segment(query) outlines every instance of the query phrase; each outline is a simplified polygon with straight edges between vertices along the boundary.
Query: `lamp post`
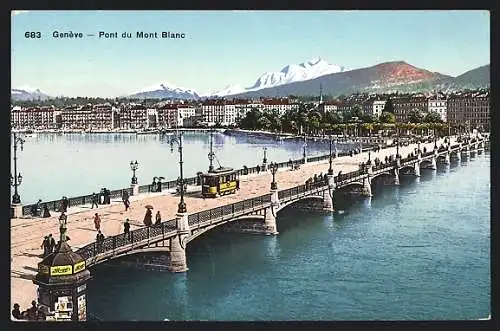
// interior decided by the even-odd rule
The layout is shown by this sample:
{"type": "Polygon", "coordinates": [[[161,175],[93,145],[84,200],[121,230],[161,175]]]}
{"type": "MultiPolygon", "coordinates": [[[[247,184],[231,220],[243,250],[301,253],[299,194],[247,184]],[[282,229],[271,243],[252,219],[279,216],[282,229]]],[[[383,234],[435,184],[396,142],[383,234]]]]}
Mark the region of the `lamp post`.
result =
{"type": "Polygon", "coordinates": [[[136,169],[137,171],[138,167],[139,164],[136,159],[134,163],[134,161],[130,161],[130,169],[132,170],[133,174],[132,178],[131,179],[131,184],[137,184],[136,169]]]}
{"type": "Polygon", "coordinates": [[[328,173],[329,175],[333,175],[332,160],[332,137],[330,133],[329,138],[329,166],[328,173]]]}
{"type": "Polygon", "coordinates": [[[277,171],[278,167],[279,166],[275,163],[273,161],[270,165],[270,168],[272,175],[271,190],[276,190],[277,188],[277,184],[275,180],[275,175],[277,171]]]}
{"type": "Polygon", "coordinates": [[[59,222],[60,228],[59,226],[60,234],[59,245],[67,241],[66,233],[67,231],[67,218],[66,214],[62,213],[58,220],[59,222]]]}
{"type": "Polygon", "coordinates": [[[213,151],[213,130],[211,130],[210,133],[210,151],[208,155],[209,161],[209,167],[208,172],[212,172],[214,171],[213,162],[214,157],[215,159],[215,154],[213,151]]]}
{"type": "Polygon", "coordinates": [[[437,137],[438,136],[434,135],[434,149],[437,149],[437,137]]]}
{"type": "Polygon", "coordinates": [[[306,151],[307,141],[307,137],[305,133],[304,134],[304,139],[303,150],[303,154],[304,164],[306,161],[306,151]]]}
{"type": "Polygon", "coordinates": [[[178,132],[171,138],[170,142],[171,148],[171,152],[173,152],[173,144],[176,143],[178,144],[179,159],[180,175],[180,201],[178,205],[178,213],[186,213],[187,211],[186,205],[184,201],[184,189],[183,166],[183,158],[182,149],[183,151],[182,142],[182,132],[178,132]]]}
{"type": "Polygon", "coordinates": [[[22,152],[23,148],[23,145],[25,141],[25,140],[20,137],[19,138],[15,132],[13,134],[14,160],[14,175],[11,174],[11,185],[14,186],[14,193],[12,197],[12,202],[13,204],[17,204],[21,203],[20,197],[18,193],[18,187],[21,183],[22,181],[22,177],[20,173],[17,173],[17,148],[19,143],[22,152]]]}
{"type": "Polygon", "coordinates": [[[399,136],[399,128],[396,126],[397,141],[396,146],[396,159],[398,158],[399,154],[399,143],[400,145],[399,136]]]}

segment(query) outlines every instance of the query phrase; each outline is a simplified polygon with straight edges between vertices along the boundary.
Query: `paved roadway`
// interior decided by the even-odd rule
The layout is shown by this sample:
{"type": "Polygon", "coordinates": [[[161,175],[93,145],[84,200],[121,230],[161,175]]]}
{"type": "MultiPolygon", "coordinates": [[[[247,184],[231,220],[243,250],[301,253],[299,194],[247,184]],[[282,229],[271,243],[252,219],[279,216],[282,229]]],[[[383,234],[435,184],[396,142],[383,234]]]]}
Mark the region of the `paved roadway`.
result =
{"type": "MultiPolygon", "coordinates": [[[[72,239],[68,242],[74,249],[81,247],[95,240],[96,234],[93,219],[94,213],[98,212],[101,218],[101,230],[106,237],[118,234],[123,231],[123,222],[126,218],[130,218],[131,230],[143,226],[142,222],[145,212],[144,205],[149,204],[154,205],[153,217],[159,209],[164,221],[175,217],[179,196],[171,192],[141,194],[130,198],[131,204],[129,211],[125,212],[120,199],[113,199],[110,205],[100,206],[96,209],[91,209],[90,205],[86,206],[72,207],[68,209],[68,236],[72,239]]],[[[58,213],[52,211],[52,218],[23,218],[11,219],[11,308],[14,303],[19,303],[22,311],[28,308],[32,300],[36,299],[36,287],[31,280],[37,271],[37,266],[41,259],[42,252],[41,245],[44,236],[50,233],[58,240],[58,213]]],[[[189,214],[261,195],[269,192],[272,176],[269,171],[240,177],[240,190],[235,194],[215,199],[203,199],[200,194],[199,187],[189,187],[185,200],[189,214]]],[[[318,162],[301,165],[299,170],[291,171],[287,168],[280,169],[275,175],[279,190],[288,188],[303,184],[307,179],[315,174],[326,173],[328,169],[328,160],[318,162]]],[[[333,159],[333,169],[336,176],[340,170],[344,173],[359,169],[359,164],[368,159],[368,152],[360,154],[333,159]]],[[[372,160],[378,157],[383,160],[386,155],[395,154],[396,147],[385,149],[371,155],[372,160]]],[[[414,144],[406,147],[400,147],[400,153],[404,158],[418,146],[414,144]]],[[[433,149],[433,143],[421,144],[421,148],[426,147],[428,151],[433,149]]],[[[444,141],[440,140],[438,145],[444,141]]]]}

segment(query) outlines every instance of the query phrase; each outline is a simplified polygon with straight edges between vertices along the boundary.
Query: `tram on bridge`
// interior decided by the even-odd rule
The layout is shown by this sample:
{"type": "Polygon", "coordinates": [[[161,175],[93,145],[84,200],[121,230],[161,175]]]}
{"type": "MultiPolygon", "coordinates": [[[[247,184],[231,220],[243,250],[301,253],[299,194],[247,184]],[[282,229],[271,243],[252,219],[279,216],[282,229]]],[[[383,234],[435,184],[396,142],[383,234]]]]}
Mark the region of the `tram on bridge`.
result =
{"type": "Polygon", "coordinates": [[[202,197],[215,197],[227,194],[234,194],[239,188],[239,180],[237,171],[232,168],[225,167],[221,167],[221,168],[210,171],[206,173],[201,173],[202,197]]]}

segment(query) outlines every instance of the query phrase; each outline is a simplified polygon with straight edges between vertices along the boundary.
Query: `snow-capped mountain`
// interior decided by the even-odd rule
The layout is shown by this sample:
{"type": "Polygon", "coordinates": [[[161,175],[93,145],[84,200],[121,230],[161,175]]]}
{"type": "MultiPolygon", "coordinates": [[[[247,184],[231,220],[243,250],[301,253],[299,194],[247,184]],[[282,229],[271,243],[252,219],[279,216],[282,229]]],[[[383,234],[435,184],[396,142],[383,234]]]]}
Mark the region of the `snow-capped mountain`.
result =
{"type": "Polygon", "coordinates": [[[140,90],[136,92],[129,95],[129,97],[136,98],[153,99],[157,98],[160,99],[164,99],[168,98],[173,99],[198,99],[200,96],[195,90],[189,89],[173,86],[172,84],[161,82],[154,85],[140,90]]]}
{"type": "Polygon", "coordinates": [[[264,73],[256,82],[253,86],[247,89],[249,91],[254,91],[266,88],[298,82],[312,79],[326,75],[345,71],[345,68],[332,64],[327,63],[326,61],[318,57],[316,57],[308,61],[297,65],[293,64],[285,66],[281,71],[264,73]]]}
{"type": "Polygon", "coordinates": [[[346,71],[344,67],[328,63],[319,57],[315,57],[309,61],[299,64],[292,64],[285,66],[280,72],[269,72],[262,74],[252,86],[247,88],[243,88],[238,85],[233,85],[210,95],[214,96],[226,96],[261,90],[261,89],[279,86],[301,81],[310,80],[322,76],[334,73],[342,72],[346,71]]]}
{"type": "Polygon", "coordinates": [[[24,87],[15,88],[11,88],[11,99],[14,100],[18,101],[39,100],[45,100],[50,98],[51,97],[41,91],[37,88],[33,88],[28,86],[22,86],[24,87]]]}
{"type": "Polygon", "coordinates": [[[248,90],[239,85],[229,85],[224,89],[220,91],[213,93],[209,93],[202,96],[204,96],[208,97],[213,96],[221,96],[232,95],[246,92],[248,90]]]}

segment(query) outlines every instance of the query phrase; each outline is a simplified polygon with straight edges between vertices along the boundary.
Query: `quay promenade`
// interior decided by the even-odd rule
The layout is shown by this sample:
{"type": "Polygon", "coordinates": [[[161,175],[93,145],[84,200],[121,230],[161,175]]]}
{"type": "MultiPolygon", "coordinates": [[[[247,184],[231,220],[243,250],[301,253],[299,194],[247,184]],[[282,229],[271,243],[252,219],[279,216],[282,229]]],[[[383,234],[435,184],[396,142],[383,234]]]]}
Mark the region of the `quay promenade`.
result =
{"type": "MultiPolygon", "coordinates": [[[[112,205],[101,205],[96,209],[92,209],[88,206],[71,207],[68,211],[68,234],[71,239],[69,243],[75,250],[95,240],[96,233],[93,222],[93,213],[98,212],[102,219],[101,228],[105,236],[112,236],[122,232],[124,218],[130,218],[132,230],[143,226],[142,222],[145,212],[145,205],[150,204],[155,207],[154,214],[159,209],[162,215],[162,220],[169,220],[175,218],[179,196],[168,192],[141,194],[137,196],[131,196],[131,209],[125,213],[123,205],[119,199],[112,200],[112,205]]],[[[11,219],[11,304],[18,303],[23,307],[28,307],[31,301],[36,298],[36,287],[31,280],[37,271],[37,263],[41,261],[42,250],[40,246],[44,236],[51,232],[57,239],[58,235],[58,213],[52,212],[52,218],[11,219]]],[[[236,202],[269,193],[272,176],[269,171],[240,177],[240,189],[236,194],[214,199],[204,199],[200,197],[199,187],[189,187],[185,198],[188,214],[236,202]]],[[[292,172],[287,168],[279,169],[276,175],[276,182],[280,190],[303,184],[309,178],[315,174],[326,173],[328,169],[328,160],[301,165],[300,169],[292,172]]],[[[335,175],[340,171],[345,173],[359,169],[359,163],[367,161],[368,157],[366,153],[333,159],[333,168],[335,175]]],[[[371,153],[372,160],[377,157],[382,159],[386,156],[395,154],[396,148],[394,147],[371,153]]],[[[418,144],[400,147],[400,154],[405,157],[416,148],[418,144]]],[[[429,150],[433,150],[434,142],[419,145],[429,150]]],[[[439,139],[438,145],[444,141],[439,139]]]]}

